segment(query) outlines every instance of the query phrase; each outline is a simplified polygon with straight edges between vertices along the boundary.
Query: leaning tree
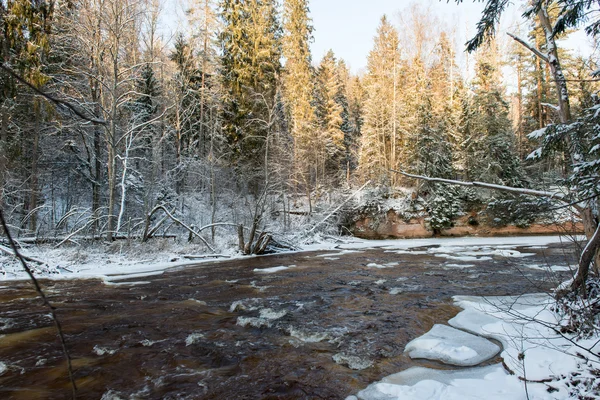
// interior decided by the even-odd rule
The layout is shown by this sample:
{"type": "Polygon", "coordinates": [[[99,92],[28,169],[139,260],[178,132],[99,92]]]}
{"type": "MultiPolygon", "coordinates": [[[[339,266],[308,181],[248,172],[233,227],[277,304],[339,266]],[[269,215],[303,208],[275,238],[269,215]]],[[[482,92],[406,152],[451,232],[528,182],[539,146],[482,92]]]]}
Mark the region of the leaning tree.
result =
{"type": "MultiPolygon", "coordinates": [[[[567,82],[560,60],[556,38],[568,29],[583,26],[588,35],[596,38],[600,32],[600,2],[593,0],[528,0],[529,6],[522,16],[529,20],[537,19],[544,33],[545,43],[543,48],[538,48],[514,34],[508,34],[547,65],[551,72],[557,95],[556,109],[559,121],[529,134],[530,139],[539,139],[542,145],[530,155],[529,159],[539,159],[559,148],[566,149],[566,161],[570,175],[567,180],[569,190],[568,194],[509,187],[478,182],[461,182],[404,174],[415,178],[471,186],[476,186],[522,194],[554,198],[574,208],[579,212],[588,241],[580,257],[577,273],[570,286],[571,291],[580,290],[586,297],[586,283],[592,264],[597,274],[600,266],[600,226],[598,222],[599,213],[600,177],[600,106],[598,102],[580,116],[574,117],[571,112],[567,82]],[[551,19],[549,11],[553,7],[557,12],[557,16],[551,19]]],[[[486,3],[474,37],[466,43],[467,51],[474,51],[495,35],[502,14],[509,5],[510,0],[473,0],[486,3]]],[[[594,73],[592,78],[597,78],[600,74],[600,69],[594,73]]],[[[459,4],[463,0],[454,0],[459,4]]]]}

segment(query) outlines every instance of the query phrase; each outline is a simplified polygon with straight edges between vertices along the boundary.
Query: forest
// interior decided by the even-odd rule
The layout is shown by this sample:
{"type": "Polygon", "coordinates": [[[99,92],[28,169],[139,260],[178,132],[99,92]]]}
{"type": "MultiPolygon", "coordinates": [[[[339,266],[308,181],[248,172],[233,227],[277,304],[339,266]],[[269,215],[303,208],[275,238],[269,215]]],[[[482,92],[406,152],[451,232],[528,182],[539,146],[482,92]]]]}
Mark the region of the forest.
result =
{"type": "Polygon", "coordinates": [[[368,400],[385,398],[588,399],[600,397],[600,218],[599,214],[600,174],[600,2],[592,0],[524,0],[518,3],[520,21],[503,26],[510,0],[486,0],[473,37],[459,44],[457,30],[420,2],[380,18],[364,70],[355,71],[331,49],[320,59],[310,52],[315,33],[308,0],[189,0],[179,29],[171,33],[162,0],[0,0],[0,280],[11,283],[0,286],[0,393],[11,398],[163,398],[339,398],[368,400]],[[442,233],[459,223],[525,229],[540,221],[559,230],[568,219],[577,226],[565,236],[447,238],[442,233]],[[386,219],[389,214],[405,223],[417,218],[427,232],[426,239],[373,241],[358,237],[358,221],[386,219]],[[583,31],[591,45],[589,54],[570,51],[569,36],[583,31]]]}
{"type": "Polygon", "coordinates": [[[263,252],[270,244],[290,247],[273,235],[294,232],[346,233],[342,220],[352,218],[358,208],[341,207],[359,187],[364,210],[383,198],[405,198],[422,213],[433,231],[448,227],[468,209],[483,210],[494,224],[526,225],[565,202],[587,212],[586,231],[590,239],[595,230],[597,127],[598,54],[575,55],[561,48],[560,39],[583,27],[594,41],[597,35],[593,1],[537,1],[525,13],[519,31],[500,38],[493,34],[506,2],[487,4],[475,38],[468,43],[472,72],[458,57],[464,50],[434,14],[416,3],[401,12],[402,26],[384,14],[374,35],[366,70],[356,75],[331,50],[319,61],[309,51],[313,33],[308,0],[194,0],[186,10],[186,28],[166,39],[161,26],[162,4],[157,0],[103,0],[56,2],[12,0],[1,3],[2,55],[0,125],[0,204],[13,234],[22,241],[78,245],[83,240],[132,240],[143,243],[158,235],[199,241],[208,252],[230,246],[247,253],[263,252]],[[513,192],[487,191],[413,179],[413,175],[513,187],[513,192]],[[507,94],[504,74],[516,76],[516,90],[507,94]],[[525,196],[517,189],[527,189],[537,197],[525,196]]]}

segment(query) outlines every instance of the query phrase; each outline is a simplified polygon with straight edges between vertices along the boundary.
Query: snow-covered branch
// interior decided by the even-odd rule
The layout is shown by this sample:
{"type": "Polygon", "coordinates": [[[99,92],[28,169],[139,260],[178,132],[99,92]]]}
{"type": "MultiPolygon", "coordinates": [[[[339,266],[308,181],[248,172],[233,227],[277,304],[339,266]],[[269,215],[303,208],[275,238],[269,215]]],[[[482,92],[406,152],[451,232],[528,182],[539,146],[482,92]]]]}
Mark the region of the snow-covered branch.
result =
{"type": "Polygon", "coordinates": [[[407,177],[420,180],[437,183],[442,183],[470,187],[478,187],[495,190],[510,192],[517,194],[534,196],[539,197],[546,197],[569,203],[569,201],[565,195],[559,192],[542,191],[524,188],[520,188],[474,181],[461,181],[448,179],[436,178],[411,174],[402,171],[390,170],[393,172],[398,173],[407,177]]]}
{"type": "Polygon", "coordinates": [[[523,39],[511,33],[507,33],[508,35],[509,36],[532,52],[538,57],[542,60],[548,63],[549,61],[548,57],[535,47],[531,45],[523,39]]]}

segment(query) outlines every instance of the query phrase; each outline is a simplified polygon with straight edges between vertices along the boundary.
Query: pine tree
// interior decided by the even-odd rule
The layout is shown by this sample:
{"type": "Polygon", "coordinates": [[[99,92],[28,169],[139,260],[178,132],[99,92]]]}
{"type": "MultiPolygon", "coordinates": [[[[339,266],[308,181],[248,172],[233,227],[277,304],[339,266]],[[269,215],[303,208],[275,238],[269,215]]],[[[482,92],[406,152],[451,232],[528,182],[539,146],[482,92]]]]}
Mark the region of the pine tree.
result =
{"type": "Polygon", "coordinates": [[[358,167],[358,151],[361,132],[360,131],[362,123],[362,113],[361,109],[363,100],[363,93],[359,78],[351,75],[349,70],[344,61],[340,60],[338,63],[338,73],[341,83],[341,89],[337,96],[336,100],[342,107],[342,122],[341,129],[344,134],[344,154],[342,167],[346,172],[346,183],[350,185],[350,179],[351,173],[358,167]]]}

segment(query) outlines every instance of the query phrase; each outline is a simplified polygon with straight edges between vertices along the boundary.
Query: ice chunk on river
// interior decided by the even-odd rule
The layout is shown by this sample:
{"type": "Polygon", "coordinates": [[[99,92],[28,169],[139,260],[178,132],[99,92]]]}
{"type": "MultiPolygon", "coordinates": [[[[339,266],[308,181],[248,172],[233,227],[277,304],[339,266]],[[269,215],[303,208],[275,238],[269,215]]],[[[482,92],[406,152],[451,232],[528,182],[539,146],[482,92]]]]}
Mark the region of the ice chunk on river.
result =
{"type": "Polygon", "coordinates": [[[495,356],[500,350],[499,346],[485,339],[456,329],[445,325],[436,324],[430,331],[418,338],[408,343],[405,350],[411,358],[423,358],[440,361],[447,364],[461,366],[474,366],[495,356]]]}
{"type": "Polygon", "coordinates": [[[498,323],[500,319],[485,313],[471,309],[463,310],[453,318],[448,321],[451,326],[475,334],[488,337],[491,336],[486,327],[487,326],[493,324],[498,323]]]}
{"type": "Polygon", "coordinates": [[[514,377],[507,374],[501,365],[497,365],[453,371],[447,371],[418,367],[414,367],[402,372],[386,377],[382,381],[374,383],[357,394],[359,400],[421,400],[425,399],[436,400],[457,400],[472,399],[503,400],[507,399],[522,400],[526,399],[521,383],[514,377]]]}

